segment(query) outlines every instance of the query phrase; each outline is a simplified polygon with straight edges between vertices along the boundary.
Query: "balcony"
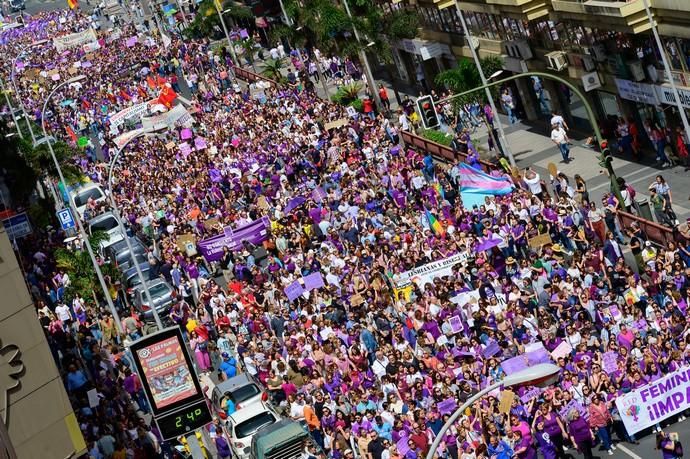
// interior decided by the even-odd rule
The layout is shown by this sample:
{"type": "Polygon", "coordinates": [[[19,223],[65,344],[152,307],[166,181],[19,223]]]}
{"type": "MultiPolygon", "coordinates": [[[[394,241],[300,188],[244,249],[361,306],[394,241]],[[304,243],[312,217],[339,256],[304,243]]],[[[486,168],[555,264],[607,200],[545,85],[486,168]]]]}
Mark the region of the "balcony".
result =
{"type": "MultiPolygon", "coordinates": [[[[650,27],[645,12],[643,0],[616,1],[612,0],[550,0],[553,10],[551,19],[562,20],[568,20],[585,22],[588,26],[603,27],[624,32],[637,33],[647,31],[650,27]]],[[[671,2],[675,0],[660,0],[671,2]]],[[[651,4],[655,0],[649,0],[651,4]]]]}
{"type": "MultiPolygon", "coordinates": [[[[509,16],[515,19],[528,21],[537,19],[548,16],[550,9],[550,0],[459,0],[457,2],[462,10],[480,13],[485,13],[509,16]]],[[[417,0],[423,3],[433,4],[440,9],[451,7],[455,7],[456,0],[417,0]]]]}

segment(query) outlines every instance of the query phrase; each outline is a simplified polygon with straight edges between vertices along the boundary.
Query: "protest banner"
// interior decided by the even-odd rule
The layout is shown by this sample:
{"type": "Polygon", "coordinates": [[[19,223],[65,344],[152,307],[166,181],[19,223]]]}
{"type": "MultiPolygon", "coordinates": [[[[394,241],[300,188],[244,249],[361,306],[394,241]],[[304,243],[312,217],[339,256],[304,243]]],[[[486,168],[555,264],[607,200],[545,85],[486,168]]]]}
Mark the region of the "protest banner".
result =
{"type": "Polygon", "coordinates": [[[325,124],[324,127],[327,131],[332,129],[336,129],[343,126],[347,125],[350,121],[346,118],[342,118],[337,120],[336,120],[325,124]]]}
{"type": "Polygon", "coordinates": [[[321,288],[325,286],[324,280],[322,275],[320,272],[316,272],[304,277],[303,276],[304,285],[306,290],[309,291],[315,289],[321,288]]]}
{"type": "Polygon", "coordinates": [[[224,233],[198,242],[198,247],[200,252],[208,262],[219,261],[223,255],[223,249],[226,245],[232,251],[243,250],[243,241],[247,241],[253,244],[259,244],[268,239],[270,225],[270,221],[266,218],[262,218],[242,226],[230,231],[224,231],[224,233]]]}
{"type": "Polygon", "coordinates": [[[659,423],[668,418],[682,412],[690,407],[690,368],[685,367],[621,396],[616,399],[616,405],[627,432],[631,435],[659,423]]]}
{"type": "Polygon", "coordinates": [[[537,397],[542,394],[542,389],[539,387],[532,387],[532,388],[524,392],[520,399],[523,403],[527,403],[531,400],[537,397]]]}
{"type": "Polygon", "coordinates": [[[515,396],[515,392],[506,389],[501,392],[499,402],[499,406],[498,408],[500,413],[507,414],[510,412],[512,405],[513,400],[514,402],[515,396]]]}
{"type": "Polygon", "coordinates": [[[68,49],[88,43],[98,42],[95,31],[91,28],[84,31],[53,38],[53,43],[56,49],[56,51],[61,52],[68,49]]]}
{"type": "Polygon", "coordinates": [[[614,351],[607,351],[602,356],[602,368],[605,373],[611,374],[618,370],[618,364],[617,360],[619,355],[614,351]]]}
{"type": "Polygon", "coordinates": [[[122,110],[116,113],[109,118],[111,129],[118,128],[126,121],[132,119],[136,121],[143,116],[146,112],[149,106],[149,102],[143,102],[129,107],[122,110]]]}
{"type": "Polygon", "coordinates": [[[158,115],[142,118],[142,127],[146,129],[152,129],[163,124],[164,124],[170,128],[176,126],[191,126],[192,122],[191,115],[183,105],[175,105],[173,108],[166,112],[158,115]]]}
{"type": "Polygon", "coordinates": [[[564,357],[571,353],[573,349],[571,345],[567,341],[563,341],[551,352],[551,356],[555,362],[559,358],[564,357]]]}
{"type": "Polygon", "coordinates": [[[432,282],[434,278],[451,275],[452,269],[455,265],[464,261],[468,258],[463,252],[441,260],[435,261],[402,273],[397,274],[393,276],[393,282],[398,289],[406,286],[413,282],[417,284],[422,291],[425,284],[432,282]]]}
{"type": "Polygon", "coordinates": [[[118,150],[121,150],[127,142],[146,131],[143,129],[133,129],[135,130],[128,131],[114,138],[113,140],[118,150]]]}
{"type": "Polygon", "coordinates": [[[583,418],[587,419],[589,416],[587,409],[579,402],[576,400],[571,400],[567,405],[559,410],[559,414],[562,419],[567,419],[568,413],[574,409],[578,411],[583,418]]]}
{"type": "Polygon", "coordinates": [[[284,292],[288,298],[291,302],[298,298],[305,290],[299,281],[299,280],[293,282],[286,287],[285,286],[284,292]]]}

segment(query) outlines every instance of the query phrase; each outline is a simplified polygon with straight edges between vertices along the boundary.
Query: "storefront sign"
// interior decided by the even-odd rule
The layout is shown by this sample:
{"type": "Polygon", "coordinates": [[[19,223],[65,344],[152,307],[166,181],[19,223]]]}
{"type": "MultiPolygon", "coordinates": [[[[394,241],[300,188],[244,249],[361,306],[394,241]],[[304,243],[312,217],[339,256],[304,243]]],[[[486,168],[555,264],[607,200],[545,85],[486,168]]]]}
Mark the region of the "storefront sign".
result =
{"type": "MultiPolygon", "coordinates": [[[[673,90],[670,86],[656,86],[657,95],[661,103],[672,105],[677,105],[676,99],[673,90]]],[[[690,108],[690,88],[685,88],[676,86],[680,97],[680,101],[683,107],[690,108]]]]}
{"type": "Polygon", "coordinates": [[[628,434],[633,434],[659,423],[668,418],[684,411],[690,406],[690,368],[683,368],[664,377],[652,382],[618,398],[616,404],[628,434]]]}
{"type": "Polygon", "coordinates": [[[624,99],[653,105],[659,105],[659,102],[656,91],[654,86],[649,84],[633,82],[634,81],[620,79],[616,78],[615,81],[620,97],[624,99]]]}

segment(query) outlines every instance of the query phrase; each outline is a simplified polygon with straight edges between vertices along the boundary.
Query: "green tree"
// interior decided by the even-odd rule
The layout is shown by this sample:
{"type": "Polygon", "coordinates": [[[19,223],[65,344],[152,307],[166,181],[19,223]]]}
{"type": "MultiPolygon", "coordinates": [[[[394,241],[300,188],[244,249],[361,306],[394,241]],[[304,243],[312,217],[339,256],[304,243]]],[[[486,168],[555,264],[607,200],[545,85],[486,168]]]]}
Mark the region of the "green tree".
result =
{"type": "MultiPolygon", "coordinates": [[[[196,15],[194,19],[185,30],[184,34],[191,38],[213,37],[218,38],[223,36],[222,29],[215,4],[213,0],[203,0],[198,6],[196,15]]],[[[248,20],[253,19],[253,14],[251,8],[233,0],[225,0],[222,4],[222,13],[231,28],[240,20],[248,20]]]]}
{"type": "MultiPolygon", "coordinates": [[[[65,297],[66,301],[70,301],[78,295],[85,299],[93,298],[94,292],[98,295],[102,291],[89,254],[87,250],[71,250],[64,248],[58,248],[55,253],[56,265],[59,269],[63,269],[69,276],[71,281],[70,285],[65,292],[65,297]]],[[[97,251],[100,243],[109,240],[109,235],[104,231],[95,231],[89,238],[89,242],[93,251],[97,251]]],[[[104,275],[112,277],[116,275],[116,269],[110,264],[104,264],[100,267],[104,275]]]]}
{"type": "Polygon", "coordinates": [[[282,78],[282,70],[285,66],[285,61],[282,59],[274,59],[270,58],[265,60],[263,64],[264,68],[262,74],[267,77],[276,81],[280,81],[282,78]]]}
{"type": "MultiPolygon", "coordinates": [[[[437,84],[442,85],[449,89],[455,93],[461,93],[481,86],[482,84],[479,72],[473,60],[468,58],[463,58],[458,62],[458,66],[453,69],[446,70],[438,74],[435,80],[437,84]]],[[[480,61],[485,75],[490,75],[502,69],[503,60],[499,57],[488,57],[480,59],[480,61]]],[[[460,102],[482,98],[483,92],[477,92],[460,99],[460,102]]],[[[497,92],[499,88],[492,88],[492,92],[497,92]]]]}

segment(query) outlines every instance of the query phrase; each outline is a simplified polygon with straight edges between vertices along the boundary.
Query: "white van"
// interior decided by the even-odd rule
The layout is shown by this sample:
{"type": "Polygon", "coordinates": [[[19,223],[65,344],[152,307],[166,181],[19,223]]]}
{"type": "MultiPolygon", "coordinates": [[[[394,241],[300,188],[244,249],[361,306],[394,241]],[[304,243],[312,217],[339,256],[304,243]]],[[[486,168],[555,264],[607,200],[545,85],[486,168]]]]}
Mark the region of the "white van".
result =
{"type": "Polygon", "coordinates": [[[93,183],[87,183],[77,189],[70,192],[70,198],[74,206],[78,213],[80,218],[84,218],[84,214],[89,198],[96,202],[102,202],[106,200],[106,195],[100,185],[93,183]]]}

